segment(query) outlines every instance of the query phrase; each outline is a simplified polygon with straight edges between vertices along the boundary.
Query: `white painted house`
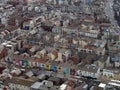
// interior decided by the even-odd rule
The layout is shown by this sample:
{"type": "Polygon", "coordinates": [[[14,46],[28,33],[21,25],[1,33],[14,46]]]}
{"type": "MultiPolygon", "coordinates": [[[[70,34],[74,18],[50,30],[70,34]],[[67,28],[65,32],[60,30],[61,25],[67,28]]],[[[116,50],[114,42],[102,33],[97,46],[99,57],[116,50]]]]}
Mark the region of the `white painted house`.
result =
{"type": "Polygon", "coordinates": [[[94,65],[87,65],[80,67],[78,71],[77,72],[80,76],[94,78],[99,78],[101,74],[100,71],[100,67],[98,67],[94,65]]]}

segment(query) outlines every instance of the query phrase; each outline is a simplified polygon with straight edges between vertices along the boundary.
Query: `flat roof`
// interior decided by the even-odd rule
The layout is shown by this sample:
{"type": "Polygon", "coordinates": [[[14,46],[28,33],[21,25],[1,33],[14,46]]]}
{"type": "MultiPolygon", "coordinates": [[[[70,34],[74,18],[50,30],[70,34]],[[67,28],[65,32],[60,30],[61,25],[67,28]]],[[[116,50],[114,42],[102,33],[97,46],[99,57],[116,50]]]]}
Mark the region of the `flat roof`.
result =
{"type": "Polygon", "coordinates": [[[110,82],[107,84],[115,86],[120,87],[120,84],[112,82],[110,82]]]}
{"type": "Polygon", "coordinates": [[[40,82],[36,82],[30,87],[34,89],[40,89],[38,88],[42,85],[41,84],[40,82]]]}
{"type": "Polygon", "coordinates": [[[100,82],[99,87],[104,88],[106,85],[107,84],[101,83],[100,82]]]}

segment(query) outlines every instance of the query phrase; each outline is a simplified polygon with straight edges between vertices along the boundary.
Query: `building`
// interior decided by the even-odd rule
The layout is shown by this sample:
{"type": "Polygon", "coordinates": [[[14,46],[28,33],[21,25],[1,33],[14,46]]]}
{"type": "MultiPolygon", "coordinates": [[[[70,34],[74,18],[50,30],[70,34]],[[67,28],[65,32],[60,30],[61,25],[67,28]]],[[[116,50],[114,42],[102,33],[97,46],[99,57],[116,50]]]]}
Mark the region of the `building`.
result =
{"type": "Polygon", "coordinates": [[[82,67],[78,69],[77,73],[81,76],[83,77],[96,79],[100,77],[101,73],[100,72],[100,67],[93,65],[84,65],[86,66],[82,66],[82,67]]]}

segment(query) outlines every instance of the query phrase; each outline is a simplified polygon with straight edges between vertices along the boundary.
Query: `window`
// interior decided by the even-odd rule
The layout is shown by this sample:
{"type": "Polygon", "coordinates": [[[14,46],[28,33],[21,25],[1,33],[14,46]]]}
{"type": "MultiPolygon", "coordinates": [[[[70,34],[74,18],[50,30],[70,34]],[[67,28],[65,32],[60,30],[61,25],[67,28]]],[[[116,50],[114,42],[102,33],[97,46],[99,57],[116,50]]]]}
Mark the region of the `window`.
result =
{"type": "Polygon", "coordinates": [[[92,51],[93,54],[95,54],[95,51],[92,51]]]}

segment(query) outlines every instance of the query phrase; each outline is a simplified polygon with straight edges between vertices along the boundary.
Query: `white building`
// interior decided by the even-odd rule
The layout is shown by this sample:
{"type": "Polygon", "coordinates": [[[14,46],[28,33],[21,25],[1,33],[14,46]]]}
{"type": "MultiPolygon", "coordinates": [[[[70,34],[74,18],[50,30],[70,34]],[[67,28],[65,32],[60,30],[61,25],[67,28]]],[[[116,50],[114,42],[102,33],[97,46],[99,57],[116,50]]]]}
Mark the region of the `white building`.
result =
{"type": "Polygon", "coordinates": [[[78,71],[77,72],[80,76],[94,78],[99,78],[101,74],[100,72],[100,68],[94,65],[86,65],[81,67],[80,67],[78,71]]]}
{"type": "Polygon", "coordinates": [[[115,73],[115,72],[111,70],[103,69],[103,76],[105,76],[109,78],[110,77],[114,77],[115,73]]]}

